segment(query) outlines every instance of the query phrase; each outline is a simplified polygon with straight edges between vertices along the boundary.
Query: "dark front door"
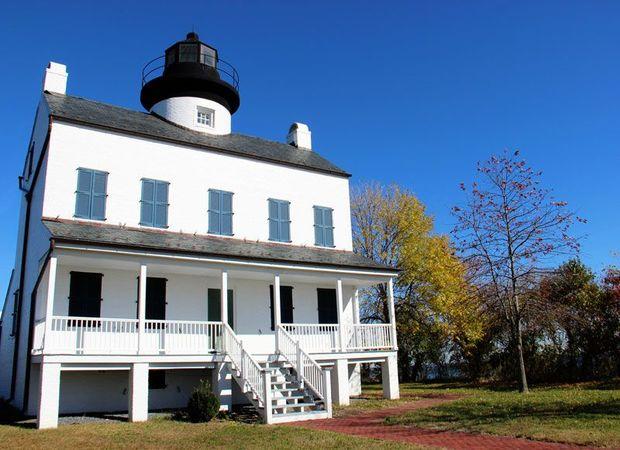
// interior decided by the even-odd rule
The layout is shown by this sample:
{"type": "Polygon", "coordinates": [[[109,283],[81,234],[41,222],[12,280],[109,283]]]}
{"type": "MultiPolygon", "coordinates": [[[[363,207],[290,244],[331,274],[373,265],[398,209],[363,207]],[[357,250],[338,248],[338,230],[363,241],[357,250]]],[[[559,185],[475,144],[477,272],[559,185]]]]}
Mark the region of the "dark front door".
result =
{"type": "Polygon", "coordinates": [[[321,324],[338,324],[337,309],[336,289],[332,289],[318,288],[317,291],[318,313],[318,322],[321,324]]]}
{"type": "Polygon", "coordinates": [[[146,320],[165,320],[166,316],[166,285],[167,279],[163,278],[159,278],[147,277],[146,296],[146,320]]]}
{"type": "MultiPolygon", "coordinates": [[[[280,303],[281,323],[293,323],[293,286],[280,286],[280,303]]],[[[271,323],[271,330],[275,330],[274,303],[274,292],[273,285],[270,285],[270,301],[271,323]]]]}
{"type": "Polygon", "coordinates": [[[100,317],[100,313],[102,297],[101,298],[102,279],[103,275],[99,273],[93,273],[79,272],[71,271],[70,276],[69,303],[69,316],[86,317],[100,317]]]}
{"type": "MultiPolygon", "coordinates": [[[[214,321],[218,322],[222,320],[221,315],[221,289],[208,289],[208,302],[207,321],[214,321]]],[[[233,290],[228,290],[228,323],[234,331],[233,290]]]]}

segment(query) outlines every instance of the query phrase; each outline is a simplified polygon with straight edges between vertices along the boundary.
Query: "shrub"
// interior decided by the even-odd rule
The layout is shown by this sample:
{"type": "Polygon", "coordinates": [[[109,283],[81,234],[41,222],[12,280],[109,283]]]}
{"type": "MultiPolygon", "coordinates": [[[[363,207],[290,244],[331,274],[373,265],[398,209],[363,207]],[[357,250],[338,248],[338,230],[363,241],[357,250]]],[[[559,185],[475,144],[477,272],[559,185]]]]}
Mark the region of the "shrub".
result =
{"type": "Polygon", "coordinates": [[[205,380],[200,380],[199,386],[192,393],[188,402],[187,410],[188,418],[192,422],[207,422],[214,418],[218,414],[220,406],[220,402],[217,396],[212,391],[210,383],[205,380]]]}

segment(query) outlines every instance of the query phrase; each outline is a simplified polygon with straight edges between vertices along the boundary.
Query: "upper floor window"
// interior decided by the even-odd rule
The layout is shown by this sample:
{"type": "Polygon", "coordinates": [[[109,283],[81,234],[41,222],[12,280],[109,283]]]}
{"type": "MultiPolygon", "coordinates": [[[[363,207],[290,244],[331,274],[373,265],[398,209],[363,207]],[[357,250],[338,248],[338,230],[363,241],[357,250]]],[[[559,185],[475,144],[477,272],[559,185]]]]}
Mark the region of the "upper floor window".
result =
{"type": "Polygon", "coordinates": [[[105,212],[107,192],[107,173],[100,171],[90,169],[78,168],[78,175],[76,195],[75,217],[96,220],[105,220],[105,212]]]}
{"type": "Polygon", "coordinates": [[[269,219],[269,240],[283,242],[290,242],[290,216],[289,212],[290,202],[282,200],[270,199],[268,200],[269,206],[268,205],[269,219]]]}
{"type": "Polygon", "coordinates": [[[140,207],[140,224],[143,225],[161,228],[167,228],[168,224],[168,198],[169,182],[149,179],[142,179],[142,183],[140,207]]]}
{"type": "Polygon", "coordinates": [[[318,206],[314,206],[314,221],[315,241],[315,245],[319,246],[332,247],[334,246],[333,231],[333,221],[332,216],[333,210],[330,208],[318,206]]]}
{"type": "Polygon", "coordinates": [[[210,127],[214,127],[214,111],[211,109],[198,106],[197,111],[196,121],[198,125],[210,127]]]}
{"type": "Polygon", "coordinates": [[[209,190],[208,229],[209,233],[224,235],[232,235],[232,218],[233,214],[232,209],[232,198],[233,194],[229,192],[217,190],[209,190]]]}

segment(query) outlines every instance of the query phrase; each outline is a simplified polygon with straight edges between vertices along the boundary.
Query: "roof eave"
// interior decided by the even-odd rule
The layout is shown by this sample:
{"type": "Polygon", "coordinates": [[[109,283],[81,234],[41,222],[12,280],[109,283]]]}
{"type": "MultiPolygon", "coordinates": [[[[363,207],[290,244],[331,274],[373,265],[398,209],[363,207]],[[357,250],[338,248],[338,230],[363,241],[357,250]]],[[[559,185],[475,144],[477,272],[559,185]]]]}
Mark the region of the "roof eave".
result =
{"type": "Polygon", "coordinates": [[[84,239],[51,236],[50,240],[54,246],[58,243],[86,245],[92,246],[134,250],[144,250],[155,253],[166,253],[219,258],[224,259],[246,261],[255,261],[293,265],[302,267],[306,266],[310,268],[313,266],[318,266],[337,270],[340,269],[364,271],[376,272],[377,276],[393,276],[398,274],[399,270],[395,268],[351,265],[316,262],[294,261],[284,259],[257,257],[245,257],[241,255],[234,256],[213,252],[195,251],[179,249],[167,249],[145,245],[135,244],[103,242],[84,239]]]}

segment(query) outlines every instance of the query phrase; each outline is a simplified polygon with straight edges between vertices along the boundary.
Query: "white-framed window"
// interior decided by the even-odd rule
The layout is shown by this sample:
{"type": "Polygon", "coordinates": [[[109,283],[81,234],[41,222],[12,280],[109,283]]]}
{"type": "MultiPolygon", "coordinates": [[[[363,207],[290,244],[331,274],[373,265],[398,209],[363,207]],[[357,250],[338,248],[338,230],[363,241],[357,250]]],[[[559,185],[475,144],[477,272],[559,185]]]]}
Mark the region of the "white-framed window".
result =
{"type": "Polygon", "coordinates": [[[198,125],[205,126],[213,128],[214,126],[214,110],[207,108],[198,106],[197,111],[196,120],[198,125]]]}

